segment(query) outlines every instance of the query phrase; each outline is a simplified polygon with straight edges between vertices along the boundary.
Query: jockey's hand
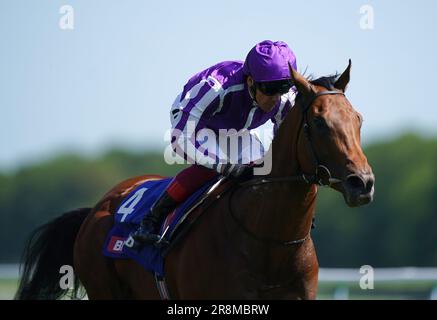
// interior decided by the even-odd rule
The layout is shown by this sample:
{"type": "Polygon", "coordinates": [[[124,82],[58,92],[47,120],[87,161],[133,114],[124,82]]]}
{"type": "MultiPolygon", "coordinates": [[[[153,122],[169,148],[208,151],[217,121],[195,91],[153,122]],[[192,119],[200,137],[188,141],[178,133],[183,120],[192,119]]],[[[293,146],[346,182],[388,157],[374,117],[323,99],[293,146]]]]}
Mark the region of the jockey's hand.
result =
{"type": "Polygon", "coordinates": [[[225,176],[229,177],[242,178],[249,178],[253,176],[253,167],[248,165],[240,164],[226,164],[221,167],[220,173],[225,176]]]}

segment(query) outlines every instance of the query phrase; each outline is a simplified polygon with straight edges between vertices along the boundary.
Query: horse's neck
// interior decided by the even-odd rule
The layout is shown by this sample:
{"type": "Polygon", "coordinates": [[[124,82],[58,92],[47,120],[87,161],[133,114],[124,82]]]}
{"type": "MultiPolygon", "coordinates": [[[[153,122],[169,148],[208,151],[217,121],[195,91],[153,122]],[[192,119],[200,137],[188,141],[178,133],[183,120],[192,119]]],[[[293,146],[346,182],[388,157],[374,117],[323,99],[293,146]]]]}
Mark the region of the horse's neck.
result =
{"type": "MultiPolygon", "coordinates": [[[[280,225],[270,227],[276,230],[280,228],[283,234],[287,235],[285,239],[304,236],[301,230],[305,229],[304,233],[309,230],[313,213],[317,189],[314,185],[310,185],[300,182],[276,182],[266,185],[266,197],[270,191],[271,200],[265,203],[269,218],[264,222],[275,221],[280,225]]],[[[290,111],[279,128],[268,152],[271,152],[272,169],[269,177],[282,177],[298,175],[300,172],[300,167],[298,159],[298,152],[305,152],[305,150],[301,151],[298,147],[299,134],[302,124],[302,113],[299,105],[295,105],[290,111]]]]}
{"type": "MultiPolygon", "coordinates": [[[[237,213],[244,226],[260,238],[286,242],[306,238],[311,228],[311,224],[314,211],[317,188],[313,185],[300,182],[273,182],[250,187],[246,189],[239,199],[239,209],[237,213]]],[[[301,254],[304,252],[299,250],[303,245],[295,245],[291,247],[265,245],[265,241],[249,239],[244,233],[235,233],[235,235],[239,250],[245,258],[249,272],[258,280],[267,284],[276,282],[281,283],[289,278],[289,273],[301,259],[293,259],[291,253],[301,254]],[[298,251],[290,251],[294,249],[298,251]]],[[[269,178],[290,176],[297,175],[300,170],[297,153],[301,150],[298,146],[299,134],[303,115],[296,105],[288,114],[277,133],[268,152],[271,154],[272,168],[269,178]]],[[[268,161],[268,156],[263,161],[268,161]]]]}

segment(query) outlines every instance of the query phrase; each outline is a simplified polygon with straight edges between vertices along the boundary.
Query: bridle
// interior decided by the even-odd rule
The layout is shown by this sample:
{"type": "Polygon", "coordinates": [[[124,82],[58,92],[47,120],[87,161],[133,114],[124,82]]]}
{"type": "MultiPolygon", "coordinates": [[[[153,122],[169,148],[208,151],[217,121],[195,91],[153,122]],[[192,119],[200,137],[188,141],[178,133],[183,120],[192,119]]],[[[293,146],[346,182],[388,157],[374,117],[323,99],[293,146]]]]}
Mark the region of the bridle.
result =
{"type": "Polygon", "coordinates": [[[244,225],[235,215],[232,209],[232,199],[235,191],[241,188],[271,183],[288,182],[303,182],[311,185],[313,184],[330,187],[335,184],[342,182],[342,179],[332,177],[329,169],[325,166],[321,164],[314,149],[311,139],[307,114],[310,107],[318,97],[326,95],[344,95],[344,93],[340,91],[327,90],[314,94],[308,101],[302,105],[301,110],[303,114],[303,131],[307,141],[306,145],[312,158],[316,170],[314,174],[307,174],[303,172],[297,175],[282,177],[272,177],[252,179],[238,184],[231,192],[228,203],[228,208],[232,217],[239,227],[254,239],[260,242],[267,244],[279,246],[288,246],[302,244],[309,238],[311,229],[304,238],[290,241],[282,241],[260,237],[248,229],[244,225]]]}
{"type": "MultiPolygon", "coordinates": [[[[342,182],[342,179],[332,177],[330,170],[325,166],[321,164],[314,149],[314,147],[311,141],[310,130],[307,114],[310,107],[314,102],[316,98],[321,96],[328,95],[344,95],[344,93],[340,91],[327,90],[318,93],[314,95],[308,103],[302,108],[303,118],[303,129],[305,136],[307,140],[307,147],[309,150],[316,168],[316,171],[314,175],[310,175],[306,182],[310,184],[316,184],[320,186],[325,186],[329,187],[335,184],[342,182]]],[[[303,178],[308,177],[303,172],[302,174],[303,178]]]]}

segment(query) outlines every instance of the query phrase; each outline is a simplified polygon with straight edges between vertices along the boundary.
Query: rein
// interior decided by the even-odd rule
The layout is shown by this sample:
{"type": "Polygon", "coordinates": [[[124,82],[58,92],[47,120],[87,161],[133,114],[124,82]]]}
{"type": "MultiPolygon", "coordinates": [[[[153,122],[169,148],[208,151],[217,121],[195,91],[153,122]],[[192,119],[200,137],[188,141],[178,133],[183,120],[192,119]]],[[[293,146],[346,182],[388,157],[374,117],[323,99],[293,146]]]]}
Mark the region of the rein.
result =
{"type": "Polygon", "coordinates": [[[256,240],[270,245],[283,246],[290,246],[302,244],[310,237],[311,229],[304,238],[288,241],[283,241],[260,237],[251,231],[236,217],[234,212],[232,209],[232,200],[235,193],[239,188],[237,187],[247,187],[271,183],[292,182],[303,182],[311,185],[314,184],[321,186],[325,186],[329,187],[335,184],[342,182],[342,179],[332,177],[329,169],[325,166],[320,164],[311,141],[309,130],[310,127],[308,123],[307,112],[309,108],[313,103],[317,97],[325,95],[335,95],[339,94],[344,95],[344,92],[327,90],[315,94],[307,104],[302,108],[303,116],[303,130],[308,143],[306,144],[312,156],[316,169],[314,174],[301,173],[297,175],[284,177],[269,177],[252,179],[241,183],[232,190],[228,202],[228,209],[233,219],[242,230],[251,237],[256,240]]]}

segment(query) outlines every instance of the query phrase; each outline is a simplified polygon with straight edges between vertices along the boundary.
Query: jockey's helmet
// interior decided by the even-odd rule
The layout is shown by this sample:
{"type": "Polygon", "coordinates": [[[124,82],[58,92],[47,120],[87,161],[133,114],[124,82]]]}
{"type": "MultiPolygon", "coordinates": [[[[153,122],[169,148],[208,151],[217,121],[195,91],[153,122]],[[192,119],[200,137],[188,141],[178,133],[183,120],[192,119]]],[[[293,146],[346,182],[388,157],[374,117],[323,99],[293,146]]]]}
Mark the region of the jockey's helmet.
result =
{"type": "Polygon", "coordinates": [[[244,74],[252,77],[255,82],[269,82],[290,79],[290,75],[288,66],[288,62],[296,71],[297,67],[295,55],[285,42],[279,41],[274,42],[269,40],[265,40],[255,45],[249,52],[244,63],[243,70],[244,74]]]}

